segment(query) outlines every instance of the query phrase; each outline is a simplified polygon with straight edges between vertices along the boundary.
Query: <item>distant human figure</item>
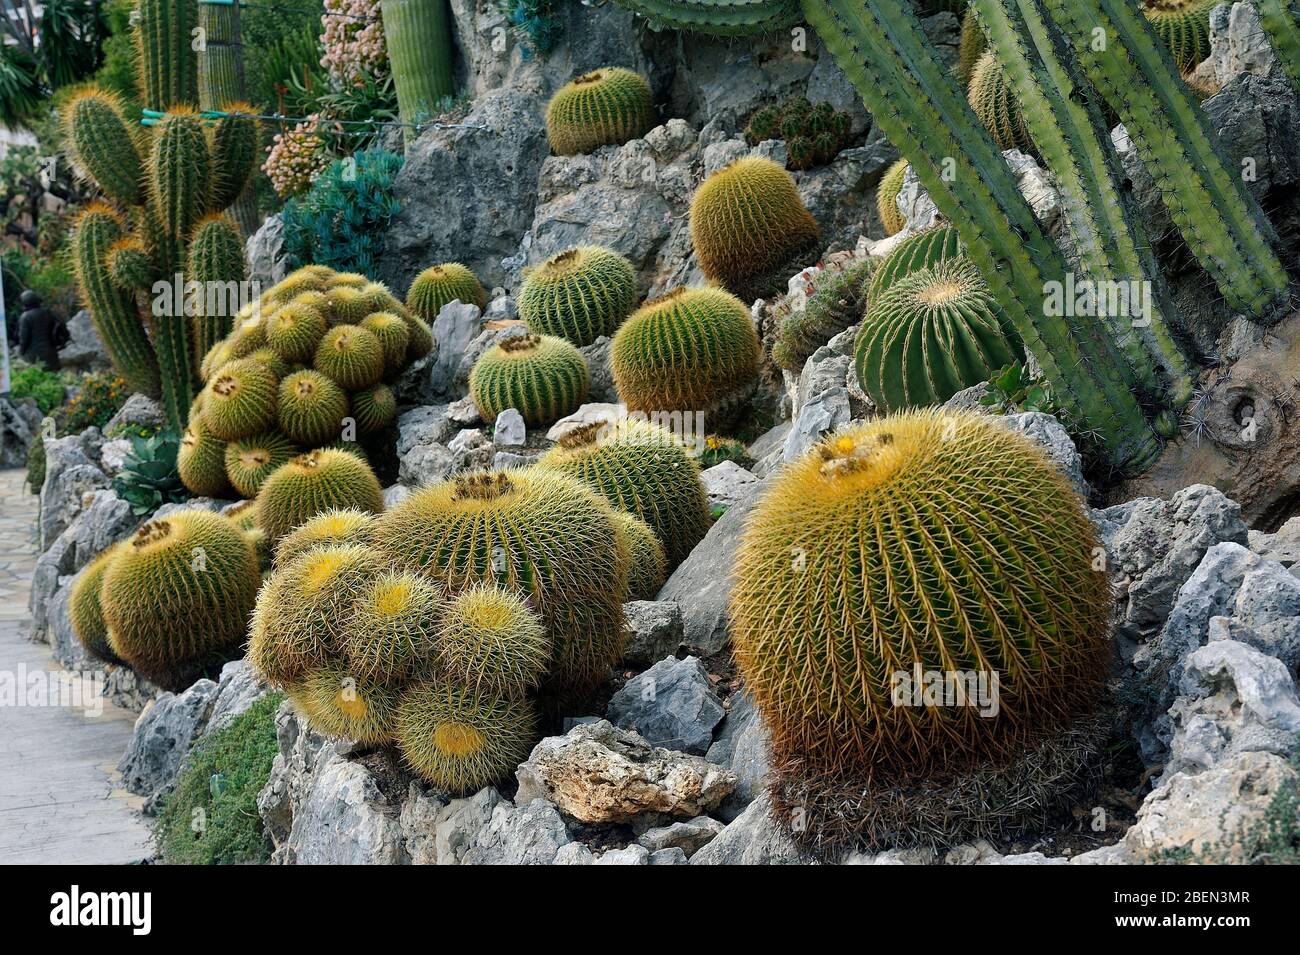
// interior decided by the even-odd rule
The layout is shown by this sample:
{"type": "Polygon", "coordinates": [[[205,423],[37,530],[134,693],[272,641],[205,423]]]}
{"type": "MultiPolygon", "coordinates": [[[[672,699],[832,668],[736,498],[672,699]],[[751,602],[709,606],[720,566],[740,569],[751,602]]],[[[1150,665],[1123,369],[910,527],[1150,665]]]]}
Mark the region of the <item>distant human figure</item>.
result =
{"type": "Polygon", "coordinates": [[[19,355],[27,363],[43,365],[47,370],[56,371],[61,368],[58,350],[68,343],[70,337],[66,325],[50,310],[44,307],[40,296],[32,290],[25,290],[19,298],[24,309],[19,320],[19,355]]]}

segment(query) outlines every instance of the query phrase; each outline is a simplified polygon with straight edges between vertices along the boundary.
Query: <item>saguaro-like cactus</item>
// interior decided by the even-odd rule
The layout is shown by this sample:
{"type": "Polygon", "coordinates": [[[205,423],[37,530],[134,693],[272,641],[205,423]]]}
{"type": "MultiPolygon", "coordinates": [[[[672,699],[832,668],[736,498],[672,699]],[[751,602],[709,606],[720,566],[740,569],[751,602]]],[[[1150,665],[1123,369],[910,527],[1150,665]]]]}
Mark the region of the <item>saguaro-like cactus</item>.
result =
{"type": "Polygon", "coordinates": [[[1253,0],[1260,17],[1262,26],[1282,67],[1290,79],[1294,88],[1300,93],[1300,9],[1295,0],[1253,0]]]}
{"type": "MultiPolygon", "coordinates": [[[[382,0],[381,9],[391,69],[398,98],[400,115],[405,123],[423,122],[437,112],[439,103],[454,95],[449,17],[446,0],[382,0]]],[[[407,127],[406,132],[408,140],[414,137],[414,129],[407,127]]]]}
{"type": "Polygon", "coordinates": [[[139,0],[135,19],[139,90],[146,108],[164,110],[175,104],[191,104],[198,100],[197,56],[194,48],[195,30],[198,25],[198,4],[192,0],[139,0]]]}

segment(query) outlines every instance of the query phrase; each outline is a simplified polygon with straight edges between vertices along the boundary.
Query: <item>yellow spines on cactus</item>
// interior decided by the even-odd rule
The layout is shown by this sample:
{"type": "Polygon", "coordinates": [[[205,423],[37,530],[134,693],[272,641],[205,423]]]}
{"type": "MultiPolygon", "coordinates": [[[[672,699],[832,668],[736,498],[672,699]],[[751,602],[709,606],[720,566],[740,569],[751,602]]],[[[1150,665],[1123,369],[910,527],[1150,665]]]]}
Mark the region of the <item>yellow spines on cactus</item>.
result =
{"type": "Polygon", "coordinates": [[[498,696],[517,697],[538,686],[548,670],[552,656],[551,642],[541,621],[518,596],[489,584],[475,583],[458,593],[444,611],[441,631],[437,641],[437,668],[443,679],[472,691],[486,691],[498,696]]]}
{"type": "Polygon", "coordinates": [[[253,607],[260,576],[256,553],[241,531],[223,516],[206,511],[185,510],[145,524],[120,550],[105,575],[101,601],[113,651],[146,678],[167,689],[179,690],[189,686],[198,675],[228,659],[243,643],[248,616],[253,607]]]}
{"type": "Polygon", "coordinates": [[[280,467],[265,480],[258,495],[258,521],[272,543],[277,543],[291,530],[324,511],[337,508],[355,508],[374,513],[383,511],[383,494],[375,474],[364,461],[355,455],[341,450],[318,449],[296,457],[280,467]]]}
{"type": "Polygon", "coordinates": [[[183,484],[197,496],[219,498],[225,496],[230,487],[225,468],[225,454],[227,442],[211,433],[201,416],[192,416],[182,437],[177,454],[177,470],[183,484]]]}
{"type": "Polygon", "coordinates": [[[413,314],[427,323],[432,324],[442,307],[454,300],[484,308],[487,303],[487,293],[478,279],[470,269],[458,262],[446,262],[426,268],[413,281],[407,292],[406,306],[413,314]]]}
{"type": "Polygon", "coordinates": [[[1220,0],[1143,0],[1142,5],[1144,14],[1168,49],[1177,69],[1182,73],[1190,72],[1210,54],[1210,15],[1220,0]]]}
{"type": "Polygon", "coordinates": [[[274,563],[277,568],[284,566],[308,550],[323,544],[368,544],[375,520],[373,513],[353,508],[337,508],[325,511],[306,521],[280,540],[275,550],[274,563]]]}
{"type": "Polygon", "coordinates": [[[324,294],[327,305],[325,312],[330,325],[356,325],[370,312],[370,299],[358,288],[347,284],[328,288],[324,294]]]}
{"type": "Polygon", "coordinates": [[[803,204],[789,173],[771,159],[749,156],[731,163],[708,177],[697,189],[690,206],[690,237],[704,275],[728,289],[747,302],[784,290],[790,276],[814,260],[820,248],[818,224],[803,204]]]}
{"type": "Polygon", "coordinates": [[[908,165],[906,158],[900,158],[886,170],[877,187],[876,200],[877,210],[886,236],[896,235],[902,229],[905,223],[897,204],[897,199],[903,185],[908,165]]]}
{"type": "Polygon", "coordinates": [[[233,440],[226,445],[224,456],[225,471],[230,483],[239,494],[249,498],[255,497],[268,476],[282,465],[303,451],[281,432],[274,430],[233,440]]]}
{"type": "Polygon", "coordinates": [[[603,145],[617,145],[641,137],[657,123],[650,86],[642,76],[626,68],[604,67],[579,75],[558,90],[548,103],[545,118],[548,140],[556,155],[588,153],[603,145]]]}
{"type": "Polygon", "coordinates": [[[340,643],[349,671],[366,681],[397,687],[434,658],[439,645],[440,623],[445,601],[441,589],[421,575],[402,571],[383,571],[366,583],[354,599],[340,632],[340,643]]]}
{"type": "Polygon", "coordinates": [[[391,312],[377,311],[371,313],[360,322],[360,327],[374,335],[381,344],[384,358],[384,375],[391,378],[399,373],[405,367],[411,334],[410,328],[406,320],[399,315],[391,312]]]}
{"type": "Polygon", "coordinates": [[[409,340],[406,360],[408,364],[417,361],[434,352],[435,344],[430,326],[423,319],[411,314],[403,316],[407,323],[409,334],[409,340]]]}
{"type": "Polygon", "coordinates": [[[314,266],[308,266],[296,270],[288,275],[265,293],[265,297],[268,304],[276,306],[287,304],[301,295],[313,292],[323,292],[327,278],[316,271],[314,266]]]}
{"type": "Polygon", "coordinates": [[[968,87],[974,67],[987,48],[987,42],[975,7],[973,3],[965,9],[961,24],[957,70],[957,80],[963,88],[968,87]]]}
{"type": "Polygon", "coordinates": [[[626,553],[610,519],[607,504],[572,478],[545,469],[508,472],[472,473],[419,490],[379,518],[373,539],[389,558],[414,571],[426,572],[454,590],[482,581],[525,594],[542,618],[555,648],[549,685],[578,694],[601,682],[620,655],[622,639],[622,595],[626,586],[626,553]]]}
{"type": "Polygon", "coordinates": [[[330,329],[322,338],[316,349],[313,360],[314,369],[332,379],[342,388],[349,391],[362,389],[379,382],[384,373],[385,357],[383,346],[373,333],[357,325],[341,324],[330,329]]]}
{"type": "Polygon", "coordinates": [[[752,385],[757,375],[760,345],[747,307],[733,295],[719,288],[679,289],[661,298],[647,302],[622,325],[611,345],[611,368],[619,396],[629,409],[650,412],[699,411],[725,418],[734,399],[752,385]]]}
{"type": "Polygon", "coordinates": [[[553,256],[527,273],[519,294],[519,314],[533,334],[560,336],[579,347],[589,345],[602,335],[612,335],[636,306],[638,296],[635,270],[626,258],[609,249],[593,245],[572,248],[553,256]]]}
{"type": "Polygon", "coordinates": [[[288,362],[310,362],[321,340],[328,329],[327,321],[319,311],[304,305],[287,303],[265,318],[265,329],[267,345],[288,362]]]}
{"type": "Polygon", "coordinates": [[[118,664],[122,662],[111,648],[101,602],[103,581],[112,562],[123,544],[119,543],[104,550],[79,573],[73,582],[68,604],[69,617],[74,632],[82,646],[95,658],[104,662],[118,664]]]}
{"type": "Polygon", "coordinates": [[[352,410],[359,435],[369,435],[379,433],[395,420],[397,403],[396,398],[391,388],[383,383],[355,392],[352,397],[352,410]]]}
{"type": "Polygon", "coordinates": [[[612,518],[616,528],[624,538],[629,557],[629,569],[627,601],[653,600],[665,582],[668,571],[667,557],[661,540],[646,522],[619,508],[611,508],[612,518]]]}
{"type": "Polygon", "coordinates": [[[238,319],[233,330],[226,340],[229,358],[233,360],[243,358],[258,350],[267,346],[266,315],[254,314],[249,317],[238,319]]]}
{"type": "Polygon", "coordinates": [[[381,745],[391,741],[399,698],[397,691],[382,684],[360,678],[343,665],[332,663],[307,673],[301,681],[286,686],[285,691],[288,698],[314,729],[328,736],[342,738],[369,745],[381,745]]]}
{"type": "Polygon", "coordinates": [[[1096,532],[1074,490],[1035,444],[983,416],[927,410],[893,415],[834,434],[779,473],[752,513],[737,554],[729,609],[736,659],[768,728],[777,759],[798,758],[813,772],[919,774],[1011,753],[1064,725],[1093,701],[1106,671],[1109,588],[1105,574],[1095,566],[1096,532]],[[917,695],[896,696],[901,684],[921,692],[934,673],[997,680],[998,712],[990,717],[971,706],[919,706],[917,695]]]}
{"type": "Polygon", "coordinates": [[[528,426],[548,424],[577,410],[588,395],[589,374],[585,359],[575,346],[563,339],[551,336],[524,335],[509,338],[493,346],[482,355],[471,370],[469,381],[470,393],[481,415],[489,422],[494,422],[499,413],[509,408],[517,409],[528,426]]]}
{"type": "Polygon", "coordinates": [[[616,506],[643,520],[661,540],[669,566],[674,567],[684,559],[707,532],[711,523],[707,497],[695,463],[678,440],[664,428],[633,420],[626,420],[613,424],[598,422],[577,428],[562,437],[554,448],[538,461],[539,467],[555,469],[576,479],[616,506]]]}
{"type": "Polygon", "coordinates": [[[136,236],[125,236],[115,241],[109,248],[106,263],[109,276],[114,285],[125,291],[132,292],[149,286],[153,273],[153,262],[143,242],[136,236]]]}
{"type": "Polygon", "coordinates": [[[349,416],[350,407],[347,395],[334,381],[317,371],[305,370],[287,375],[280,383],[278,401],[280,429],[296,441],[306,446],[318,446],[339,438],[344,426],[344,419],[349,416]]]}
{"type": "Polygon", "coordinates": [[[108,197],[127,206],[136,205],[141,199],[141,188],[143,181],[143,162],[132,127],[126,118],[124,106],[117,94],[95,87],[90,87],[69,97],[61,111],[64,147],[77,170],[92,179],[108,197]]]}
{"type": "Polygon", "coordinates": [[[985,52],[976,63],[972,71],[968,92],[968,99],[972,109],[989,132],[1000,149],[1033,150],[1033,142],[1012,88],[1001,65],[991,50],[985,52]]]}
{"type": "Polygon", "coordinates": [[[405,760],[411,769],[440,789],[457,796],[468,794],[507,778],[528,755],[536,735],[536,717],[528,701],[497,696],[484,691],[476,691],[437,680],[415,682],[404,690],[395,722],[394,735],[405,760]]]}
{"type": "Polygon", "coordinates": [[[218,438],[229,441],[268,430],[276,424],[279,380],[271,369],[261,362],[244,358],[225,364],[204,389],[203,420],[209,431],[218,438]]]}

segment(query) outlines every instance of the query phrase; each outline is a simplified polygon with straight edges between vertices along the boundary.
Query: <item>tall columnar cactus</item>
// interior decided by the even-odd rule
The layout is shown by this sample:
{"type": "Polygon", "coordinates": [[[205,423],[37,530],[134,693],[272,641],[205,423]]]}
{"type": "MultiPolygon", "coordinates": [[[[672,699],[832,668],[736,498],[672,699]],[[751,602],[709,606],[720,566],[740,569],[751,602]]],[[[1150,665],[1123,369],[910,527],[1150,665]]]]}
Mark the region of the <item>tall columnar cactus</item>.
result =
{"type": "Polygon", "coordinates": [[[771,735],[776,758],[799,757],[810,772],[837,771],[886,781],[1008,756],[1062,728],[1092,705],[1107,671],[1107,576],[1093,567],[1096,534],[1078,497],[1036,445],[980,416],[926,411],[895,415],[834,434],[782,472],[754,509],[738,551],[729,611],[737,660],[771,735]],[[924,705],[927,674],[969,674],[997,688],[997,714],[968,705],[924,705]]]}
{"type": "Polygon", "coordinates": [[[471,370],[469,382],[470,394],[484,419],[493,423],[502,411],[511,408],[517,409],[529,426],[548,424],[577,410],[588,395],[589,373],[584,357],[573,344],[560,338],[543,335],[513,336],[495,345],[482,355],[471,370]]]}
{"type": "Polygon", "coordinates": [[[1300,93],[1300,9],[1295,0],[1253,0],[1263,28],[1282,67],[1290,79],[1294,89],[1300,93]]]}
{"type": "Polygon", "coordinates": [[[156,397],[160,390],[158,362],[141,318],[130,295],[114,285],[109,275],[108,258],[110,247],[123,236],[124,222],[115,210],[106,205],[93,203],[84,210],[76,221],[73,243],[73,259],[79,286],[95,327],[104,342],[115,368],[134,390],[156,397]]]}
{"type": "Polygon", "coordinates": [[[591,344],[597,337],[612,335],[636,306],[638,296],[636,274],[630,262],[612,250],[597,246],[581,246],[558,253],[528,272],[520,290],[518,304],[519,314],[534,334],[561,337],[580,347],[591,344]]]}
{"type": "Polygon", "coordinates": [[[258,125],[252,118],[257,112],[251,104],[241,101],[223,102],[220,109],[228,114],[218,120],[212,130],[212,192],[210,208],[221,209],[237,205],[243,195],[258,166],[261,145],[258,125]]]}
{"type": "Polygon", "coordinates": [[[115,94],[94,88],[89,88],[71,97],[63,108],[62,122],[71,159],[89,175],[112,200],[128,205],[135,205],[140,199],[143,180],[143,162],[136,141],[136,136],[127,120],[120,100],[115,94]]]}
{"type": "Polygon", "coordinates": [[[195,104],[198,99],[198,69],[196,52],[194,48],[195,30],[198,25],[198,4],[187,0],[139,0],[135,22],[138,84],[141,98],[146,108],[163,111],[179,104],[195,104]]]}
{"type": "Polygon", "coordinates": [[[799,0],[619,0],[621,5],[667,26],[715,36],[747,36],[780,30],[798,23],[801,17],[799,0]]]}
{"type": "MultiPolygon", "coordinates": [[[[397,95],[400,116],[405,123],[412,124],[428,121],[455,93],[452,68],[451,20],[446,0],[382,0],[381,11],[390,66],[397,95]]],[[[415,130],[409,126],[405,132],[408,140],[415,138],[415,130]]]]}
{"type": "Polygon", "coordinates": [[[618,145],[641,136],[655,125],[656,117],[650,87],[645,79],[630,69],[607,67],[581,74],[557,91],[548,103],[545,119],[549,143],[557,155],[588,153],[603,145],[618,145]]]}
{"type": "Polygon", "coordinates": [[[818,224],[805,207],[788,172],[768,158],[745,157],[717,171],[700,185],[690,205],[690,236],[703,273],[747,302],[783,289],[790,275],[812,262],[820,249],[818,224]]]}
{"type": "Polygon", "coordinates": [[[193,321],[194,332],[192,346],[196,355],[200,357],[230,333],[233,319],[226,304],[231,296],[219,293],[225,284],[243,281],[246,275],[243,239],[235,222],[228,215],[214,214],[201,219],[194,227],[188,243],[188,279],[202,284],[206,294],[200,296],[193,321]]]}

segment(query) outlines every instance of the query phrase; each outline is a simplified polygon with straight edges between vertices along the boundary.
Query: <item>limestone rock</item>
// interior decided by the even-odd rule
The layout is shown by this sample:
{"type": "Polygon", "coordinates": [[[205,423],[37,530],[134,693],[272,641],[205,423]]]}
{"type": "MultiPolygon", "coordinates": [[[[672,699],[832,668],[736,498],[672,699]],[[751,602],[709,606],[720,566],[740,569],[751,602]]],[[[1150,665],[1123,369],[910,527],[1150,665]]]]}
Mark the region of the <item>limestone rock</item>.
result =
{"type": "Polygon", "coordinates": [[[703,755],[712,743],[714,729],[725,714],[701,661],[692,655],[682,659],[669,656],[630,680],[612,697],[608,709],[608,717],[616,726],[635,730],[651,745],[703,755]]]}

